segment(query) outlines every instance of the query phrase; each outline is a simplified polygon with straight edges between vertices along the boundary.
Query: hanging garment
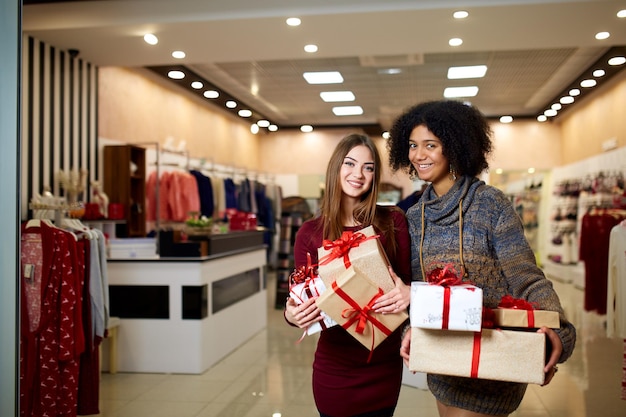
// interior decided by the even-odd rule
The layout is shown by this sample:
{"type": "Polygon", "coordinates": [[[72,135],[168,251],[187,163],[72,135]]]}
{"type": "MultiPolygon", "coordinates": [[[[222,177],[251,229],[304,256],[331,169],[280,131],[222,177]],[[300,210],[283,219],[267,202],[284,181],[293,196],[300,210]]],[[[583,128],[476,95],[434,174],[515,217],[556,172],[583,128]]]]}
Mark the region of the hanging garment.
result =
{"type": "Polygon", "coordinates": [[[609,241],[608,270],[607,303],[607,337],[617,337],[622,339],[626,339],[626,219],[619,224],[615,226],[611,229],[609,241]]]}

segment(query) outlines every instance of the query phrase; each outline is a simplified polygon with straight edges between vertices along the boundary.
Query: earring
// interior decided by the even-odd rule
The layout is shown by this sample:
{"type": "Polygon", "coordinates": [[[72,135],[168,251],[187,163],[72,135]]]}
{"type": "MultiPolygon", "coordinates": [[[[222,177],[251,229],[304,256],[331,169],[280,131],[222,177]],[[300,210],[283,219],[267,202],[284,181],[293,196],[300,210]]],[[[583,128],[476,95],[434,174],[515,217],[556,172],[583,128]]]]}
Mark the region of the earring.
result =
{"type": "Polygon", "coordinates": [[[456,181],[457,178],[456,173],[452,165],[450,165],[449,170],[451,179],[454,181],[456,181]]]}

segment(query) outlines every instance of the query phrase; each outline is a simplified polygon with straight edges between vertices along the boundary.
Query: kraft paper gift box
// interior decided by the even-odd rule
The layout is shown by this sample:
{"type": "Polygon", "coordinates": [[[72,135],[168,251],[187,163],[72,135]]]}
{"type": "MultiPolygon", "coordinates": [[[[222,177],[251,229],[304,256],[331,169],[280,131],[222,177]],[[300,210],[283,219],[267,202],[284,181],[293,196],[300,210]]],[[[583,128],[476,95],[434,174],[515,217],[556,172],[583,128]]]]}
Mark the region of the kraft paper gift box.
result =
{"type": "Polygon", "coordinates": [[[468,284],[445,286],[430,284],[426,282],[412,282],[411,287],[410,321],[412,327],[464,331],[481,331],[483,294],[482,289],[468,284]]]}
{"type": "Polygon", "coordinates": [[[522,299],[516,299],[509,295],[506,295],[502,297],[497,309],[494,309],[494,320],[496,325],[500,327],[523,328],[539,328],[543,326],[551,328],[560,328],[560,318],[558,312],[552,311],[534,309],[534,304],[522,299]]]}
{"type": "Polygon", "coordinates": [[[378,297],[383,295],[383,290],[365,276],[357,272],[354,267],[350,267],[341,274],[337,278],[316,301],[319,308],[350,333],[369,350],[374,350],[385,338],[406,321],[408,314],[404,312],[390,314],[374,313],[370,308],[378,297]]]}
{"type": "MultiPolygon", "coordinates": [[[[297,304],[301,304],[310,298],[315,297],[319,297],[327,289],[320,277],[316,277],[314,278],[291,286],[290,291],[290,297],[295,300],[297,304]]],[[[322,311],[323,320],[307,327],[305,331],[306,335],[311,335],[322,331],[337,324],[335,321],[323,312],[322,311]]]]}
{"type": "Polygon", "coordinates": [[[463,332],[445,331],[412,327],[409,363],[409,369],[413,371],[485,379],[537,384],[541,385],[544,381],[545,351],[545,335],[541,333],[518,331],[484,329],[480,332],[463,332]]]}
{"type": "Polygon", "coordinates": [[[325,240],[323,246],[318,249],[318,272],[328,289],[334,280],[351,265],[359,273],[365,275],[386,293],[394,288],[395,284],[388,270],[389,261],[372,226],[369,226],[357,232],[344,232],[341,238],[334,241],[325,240]]]}

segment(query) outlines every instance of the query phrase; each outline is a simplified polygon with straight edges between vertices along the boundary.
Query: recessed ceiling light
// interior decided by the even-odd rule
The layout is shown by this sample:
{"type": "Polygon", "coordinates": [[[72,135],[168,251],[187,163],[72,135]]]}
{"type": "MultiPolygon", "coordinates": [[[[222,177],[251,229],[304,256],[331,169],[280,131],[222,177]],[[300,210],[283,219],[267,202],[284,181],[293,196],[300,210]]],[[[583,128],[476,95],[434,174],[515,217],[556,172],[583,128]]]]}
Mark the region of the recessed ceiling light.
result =
{"type": "Polygon", "coordinates": [[[340,102],[355,101],[355,95],[350,91],[333,91],[331,92],[320,92],[320,96],[324,102],[340,102]]]}
{"type": "Polygon", "coordinates": [[[191,83],[191,87],[195,89],[201,89],[203,87],[203,83],[199,81],[195,81],[191,83]]]}
{"type": "Polygon", "coordinates": [[[555,103],[551,105],[551,109],[556,110],[561,110],[562,106],[560,103],[555,103]]]}
{"type": "Polygon", "coordinates": [[[456,11],[453,13],[453,17],[456,19],[463,19],[468,17],[469,15],[470,14],[466,11],[462,11],[462,10],[460,11],[456,11]]]}
{"type": "Polygon", "coordinates": [[[363,110],[361,106],[339,106],[337,107],[333,107],[332,112],[337,116],[348,116],[359,115],[363,114],[363,110]]]}
{"type": "Polygon", "coordinates": [[[479,88],[476,86],[468,86],[466,87],[451,87],[445,88],[444,93],[444,97],[448,98],[465,97],[473,97],[477,95],[479,88]]]}
{"type": "Polygon", "coordinates": [[[326,84],[343,83],[343,78],[341,74],[337,71],[332,71],[328,72],[306,72],[302,75],[309,84],[326,84]]]}
{"type": "Polygon", "coordinates": [[[506,116],[501,116],[499,120],[500,122],[505,124],[510,123],[513,121],[513,117],[508,115],[506,116]]]}
{"type": "Polygon", "coordinates": [[[313,44],[307,44],[309,45],[305,45],[304,50],[305,52],[310,53],[314,53],[318,51],[318,46],[313,44]]]}
{"type": "Polygon", "coordinates": [[[581,81],[580,86],[586,88],[594,87],[597,83],[596,80],[591,79],[588,79],[581,81]]]}
{"type": "Polygon", "coordinates": [[[268,120],[259,120],[258,122],[257,120],[257,125],[260,127],[266,128],[267,127],[271,124],[270,123],[268,120]]]}
{"type": "Polygon", "coordinates": [[[272,132],[274,132],[278,130],[278,126],[274,124],[270,124],[268,127],[268,130],[272,132]]]}
{"type": "Polygon", "coordinates": [[[626,9],[624,9],[617,12],[617,17],[620,18],[626,18],[626,9]]]}
{"type": "Polygon", "coordinates": [[[245,118],[250,117],[252,114],[251,110],[245,109],[241,109],[243,110],[239,110],[238,115],[245,118]]]}
{"type": "Polygon", "coordinates": [[[299,26],[301,23],[301,19],[300,19],[296,17],[291,17],[287,19],[286,20],[287,25],[292,26],[299,26]]]}
{"type": "Polygon", "coordinates": [[[402,69],[398,68],[389,68],[387,69],[380,69],[376,72],[379,74],[386,75],[392,75],[402,73],[402,69]]]}
{"type": "Polygon", "coordinates": [[[219,92],[214,90],[208,90],[203,93],[204,97],[205,97],[209,99],[215,99],[219,97],[219,92]]]}
{"type": "Polygon", "coordinates": [[[602,69],[598,69],[593,71],[592,75],[597,78],[605,75],[605,71],[602,69]]]}
{"type": "Polygon", "coordinates": [[[382,137],[385,139],[389,139],[390,137],[390,133],[388,131],[384,131],[382,134],[382,137]]]}
{"type": "Polygon", "coordinates": [[[257,134],[259,131],[259,127],[256,123],[252,123],[250,127],[250,130],[252,134],[257,134]]]}
{"type": "Polygon", "coordinates": [[[578,89],[576,88],[569,90],[569,95],[574,97],[580,95],[581,93],[582,92],[578,89]]]}
{"type": "Polygon", "coordinates": [[[557,110],[551,109],[547,109],[549,110],[544,111],[544,115],[550,117],[556,116],[557,114],[557,110]]]}
{"type": "Polygon", "coordinates": [[[301,132],[305,133],[309,133],[313,131],[313,127],[310,125],[302,125],[300,128],[301,132]]]}
{"type": "Polygon", "coordinates": [[[604,32],[599,32],[595,35],[595,39],[600,40],[608,39],[610,37],[610,33],[609,32],[603,31],[604,32]]]}
{"type": "Polygon", "coordinates": [[[151,45],[155,45],[158,43],[158,39],[157,36],[151,33],[149,33],[144,35],[144,41],[149,44],[151,45]]]}
{"type": "Polygon", "coordinates": [[[185,77],[185,73],[182,71],[176,70],[172,70],[168,72],[168,77],[174,79],[179,80],[184,78],[185,77]]]}
{"type": "Polygon", "coordinates": [[[232,109],[236,108],[237,106],[237,105],[236,101],[232,100],[228,100],[225,104],[226,107],[232,109]]]}
{"type": "Polygon", "coordinates": [[[473,66],[465,66],[451,67],[448,69],[447,78],[452,79],[481,78],[485,76],[487,69],[487,65],[477,65],[473,66]]]}
{"type": "Polygon", "coordinates": [[[172,53],[172,57],[178,59],[182,59],[186,57],[186,55],[184,51],[173,51],[172,53]]]}
{"type": "Polygon", "coordinates": [[[610,59],[609,58],[608,64],[612,66],[618,66],[623,64],[626,62],[626,58],[622,56],[617,56],[619,57],[614,57],[610,59]]]}
{"type": "Polygon", "coordinates": [[[449,45],[452,46],[458,46],[462,45],[463,41],[461,38],[451,38],[449,41],[449,45]]]}
{"type": "Polygon", "coordinates": [[[537,117],[537,121],[539,122],[543,122],[547,121],[547,119],[546,115],[540,115],[537,117]]]}
{"type": "Polygon", "coordinates": [[[574,102],[575,101],[574,97],[570,96],[563,96],[565,97],[561,97],[559,101],[560,101],[561,104],[570,104],[574,102]]]}

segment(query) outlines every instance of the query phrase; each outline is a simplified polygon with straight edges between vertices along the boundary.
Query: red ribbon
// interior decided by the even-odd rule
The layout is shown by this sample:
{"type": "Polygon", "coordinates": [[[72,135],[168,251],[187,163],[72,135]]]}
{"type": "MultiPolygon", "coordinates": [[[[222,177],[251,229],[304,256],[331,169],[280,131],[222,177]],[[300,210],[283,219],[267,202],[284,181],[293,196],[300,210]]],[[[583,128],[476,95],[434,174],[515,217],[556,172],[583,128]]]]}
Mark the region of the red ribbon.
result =
{"type": "Polygon", "coordinates": [[[329,253],[320,259],[319,265],[325,265],[336,259],[343,257],[344,264],[346,269],[350,267],[351,265],[348,254],[351,248],[358,247],[362,242],[380,237],[377,235],[367,236],[360,232],[344,231],[339,239],[333,241],[325,239],[322,246],[325,250],[330,250],[330,253],[329,253]]]}
{"type": "Polygon", "coordinates": [[[482,331],[480,332],[474,332],[473,342],[472,359],[470,375],[471,378],[478,378],[478,372],[480,359],[481,343],[482,331]]]}
{"type": "Polygon", "coordinates": [[[509,295],[504,295],[499,303],[498,308],[502,308],[523,310],[527,310],[527,315],[528,327],[535,327],[534,310],[537,304],[523,299],[517,299],[509,295]]]}
{"type": "MultiPolygon", "coordinates": [[[[373,312],[372,307],[378,298],[384,294],[383,290],[379,287],[377,292],[363,308],[337,285],[336,281],[333,281],[332,286],[333,291],[351,306],[351,308],[347,308],[342,311],[342,317],[348,319],[342,326],[346,330],[352,326],[356,321],[357,323],[355,331],[359,334],[363,334],[364,331],[368,322],[372,323],[372,330],[374,325],[387,336],[388,336],[393,332],[382,323],[372,316],[373,312]]],[[[374,347],[375,339],[375,333],[372,331],[372,342],[369,356],[367,361],[370,361],[374,347]]]]}
{"type": "Polygon", "coordinates": [[[458,285],[462,285],[463,283],[462,279],[457,274],[454,268],[451,264],[447,264],[442,268],[438,267],[433,269],[428,275],[427,279],[429,284],[434,285],[438,285],[444,287],[443,311],[442,316],[442,329],[447,330],[449,323],[451,290],[449,286],[458,285]]]}

